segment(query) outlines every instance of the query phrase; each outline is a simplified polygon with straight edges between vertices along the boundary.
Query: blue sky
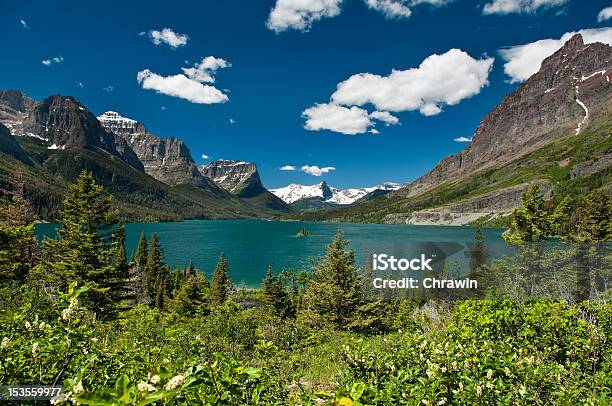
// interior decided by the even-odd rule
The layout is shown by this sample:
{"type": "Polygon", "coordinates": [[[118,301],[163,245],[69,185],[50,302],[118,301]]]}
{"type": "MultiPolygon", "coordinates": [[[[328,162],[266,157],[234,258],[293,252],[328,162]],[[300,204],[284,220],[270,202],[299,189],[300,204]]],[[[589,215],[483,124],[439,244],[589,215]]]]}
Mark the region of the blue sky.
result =
{"type": "Polygon", "coordinates": [[[610,0],[543,0],[541,8],[532,0],[310,0],[318,14],[292,8],[293,0],[244,0],[204,1],[192,2],[62,2],[62,6],[46,1],[4,2],[0,19],[0,50],[0,89],[19,89],[37,99],[56,93],[75,96],[96,114],[110,109],[144,123],[154,134],[184,139],[200,165],[204,154],[213,159],[238,159],[257,163],[265,185],[272,188],[292,183],[314,184],[324,179],[338,188],[368,186],[386,181],[409,182],[433,167],[440,159],[467,146],[453,139],[472,136],[482,118],[537,65],[545,53],[554,52],[565,33],[591,28],[589,37],[611,41],[609,13],[599,13],[610,5],[610,0]],[[193,68],[209,55],[232,65],[222,68],[212,60],[198,72],[214,77],[214,83],[190,76],[180,68],[193,68]],[[301,166],[334,167],[320,177],[300,171],[301,166]],[[368,115],[377,111],[391,113],[390,126],[368,115]],[[360,73],[372,74],[357,78],[334,95],[340,83],[360,73]],[[331,108],[311,111],[316,117],[304,113],[319,103],[331,108]],[[527,47],[501,50],[545,39],[552,39],[527,47]],[[403,77],[388,78],[392,70],[408,72],[403,77]],[[435,54],[428,65],[414,72],[425,59],[435,54]],[[161,34],[168,27],[177,37],[161,34]],[[294,171],[280,171],[283,166],[294,166],[294,171]],[[211,104],[198,104],[195,100],[217,101],[211,104]],[[180,74],[179,83],[167,79],[180,74]],[[393,2],[398,7],[384,9],[393,2]]]}

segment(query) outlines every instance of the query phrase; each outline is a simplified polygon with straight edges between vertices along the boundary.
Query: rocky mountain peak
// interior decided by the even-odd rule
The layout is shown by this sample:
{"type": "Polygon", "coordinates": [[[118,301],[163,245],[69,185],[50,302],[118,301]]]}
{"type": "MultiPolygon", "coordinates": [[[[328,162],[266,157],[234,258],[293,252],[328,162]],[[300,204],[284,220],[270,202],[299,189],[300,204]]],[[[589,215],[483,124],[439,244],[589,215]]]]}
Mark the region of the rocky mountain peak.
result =
{"type": "Polygon", "coordinates": [[[103,128],[92,113],[73,97],[58,95],[51,96],[39,102],[32,99],[18,91],[7,90],[0,92],[0,120],[10,131],[11,135],[32,137],[44,142],[50,150],[81,148],[98,148],[124,161],[138,170],[142,170],[142,165],[126,142],[103,128]]]}
{"type": "Polygon", "coordinates": [[[183,141],[173,137],[165,138],[150,133],[144,125],[136,120],[122,116],[119,112],[108,111],[97,117],[102,126],[125,140],[135,152],[138,158],[144,166],[145,172],[156,179],[172,186],[189,183],[202,187],[210,187],[209,182],[200,174],[188,147],[183,141]]]}
{"type": "Polygon", "coordinates": [[[32,110],[35,104],[34,100],[18,90],[0,90],[0,120],[18,121],[23,119],[24,115],[32,110]]]}
{"type": "Polygon", "coordinates": [[[584,44],[581,34],[575,34],[563,47],[543,61],[540,70],[507,96],[480,124],[470,145],[460,153],[443,159],[435,168],[400,192],[413,196],[418,195],[446,181],[461,179],[483,169],[509,162],[556,140],[578,134],[595,117],[607,111],[611,87],[612,67],[612,47],[601,43],[584,44]]]}
{"type": "Polygon", "coordinates": [[[257,189],[264,189],[257,168],[256,164],[248,162],[235,160],[218,160],[202,166],[200,169],[202,175],[212,180],[219,185],[232,193],[242,195],[253,192],[257,189]]]}

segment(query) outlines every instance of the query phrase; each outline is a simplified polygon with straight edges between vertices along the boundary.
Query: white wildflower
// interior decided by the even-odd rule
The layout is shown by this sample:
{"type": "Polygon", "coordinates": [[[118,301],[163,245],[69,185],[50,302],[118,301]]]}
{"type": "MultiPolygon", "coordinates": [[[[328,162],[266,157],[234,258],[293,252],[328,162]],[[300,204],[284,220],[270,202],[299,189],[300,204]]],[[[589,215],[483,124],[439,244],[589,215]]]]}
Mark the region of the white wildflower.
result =
{"type": "Polygon", "coordinates": [[[27,330],[31,330],[31,323],[28,321],[26,321],[25,324],[25,326],[27,330]]]}
{"type": "Polygon", "coordinates": [[[164,388],[169,391],[173,390],[182,385],[185,381],[185,377],[181,375],[178,375],[170,379],[170,381],[166,384],[164,388]]]}
{"type": "Polygon", "coordinates": [[[434,373],[434,372],[429,369],[427,369],[426,372],[426,374],[430,380],[435,374],[434,373]]]}
{"type": "Polygon", "coordinates": [[[486,376],[488,380],[492,379],[493,375],[493,373],[492,369],[488,369],[486,376]]]}
{"type": "Polygon", "coordinates": [[[72,392],[64,392],[55,397],[50,400],[51,405],[58,405],[67,402],[72,394],[72,392]]]}
{"type": "Polygon", "coordinates": [[[154,386],[146,382],[140,382],[137,386],[138,391],[141,392],[153,392],[157,390],[154,386]]]}
{"type": "Polygon", "coordinates": [[[2,342],[0,344],[0,349],[2,349],[6,347],[7,347],[7,346],[9,342],[9,338],[7,337],[3,337],[2,342]]]}
{"type": "Polygon", "coordinates": [[[482,388],[479,384],[479,386],[477,386],[476,391],[477,396],[481,396],[482,394],[482,388]]]}
{"type": "Polygon", "coordinates": [[[160,376],[158,375],[154,375],[150,378],[150,382],[153,384],[156,384],[160,382],[160,376]]]}
{"type": "Polygon", "coordinates": [[[81,380],[73,387],[72,391],[76,396],[83,394],[85,391],[81,380]]]}
{"type": "Polygon", "coordinates": [[[37,356],[38,351],[39,347],[39,343],[38,342],[34,342],[32,346],[32,356],[35,357],[37,356]]]}
{"type": "Polygon", "coordinates": [[[97,343],[98,341],[99,340],[95,337],[93,337],[89,340],[93,343],[97,343]]]}

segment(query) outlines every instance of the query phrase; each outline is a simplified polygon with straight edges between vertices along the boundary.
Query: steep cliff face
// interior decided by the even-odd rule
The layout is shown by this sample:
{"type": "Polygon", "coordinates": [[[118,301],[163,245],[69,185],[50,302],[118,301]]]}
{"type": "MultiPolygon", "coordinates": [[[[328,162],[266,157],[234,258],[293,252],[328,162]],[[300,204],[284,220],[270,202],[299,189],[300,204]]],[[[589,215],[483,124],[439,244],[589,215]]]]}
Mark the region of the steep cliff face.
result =
{"type": "Polygon", "coordinates": [[[553,141],[576,134],[585,128],[591,120],[609,110],[612,72],[612,47],[599,43],[585,45],[581,35],[577,34],[555,53],[544,60],[539,71],[505,98],[502,103],[486,116],[477,129],[471,145],[458,154],[445,158],[431,171],[399,192],[408,196],[419,195],[448,180],[457,180],[489,167],[503,164],[537,149],[553,141]]]}
{"type": "Polygon", "coordinates": [[[258,193],[265,189],[261,181],[256,165],[253,163],[231,160],[218,160],[210,163],[201,167],[200,172],[206,177],[212,180],[219,185],[230,192],[242,196],[247,197],[258,193]]]}
{"type": "Polygon", "coordinates": [[[142,165],[134,153],[124,140],[107,131],[102,127],[93,114],[74,98],[57,95],[51,96],[40,102],[35,101],[19,92],[9,91],[3,91],[0,100],[0,108],[3,112],[0,119],[9,129],[12,135],[35,138],[44,142],[49,150],[61,150],[83,148],[98,148],[139,170],[143,170],[142,165]]]}
{"type": "Polygon", "coordinates": [[[31,164],[30,160],[26,153],[17,142],[16,140],[7,127],[0,123],[0,152],[5,153],[14,157],[20,161],[26,164],[31,164]]]}
{"type": "Polygon", "coordinates": [[[108,130],[119,136],[128,143],[144,166],[146,173],[158,180],[172,186],[190,183],[202,187],[212,187],[210,183],[200,174],[188,148],[184,142],[175,138],[164,138],[151,134],[142,123],[122,116],[117,112],[108,111],[97,117],[101,124],[108,130]]]}
{"type": "Polygon", "coordinates": [[[256,164],[242,161],[228,160],[218,160],[210,163],[201,167],[200,171],[202,175],[218,184],[226,190],[260,210],[268,214],[276,215],[292,211],[290,206],[265,188],[262,183],[258,172],[256,164]]]}
{"type": "Polygon", "coordinates": [[[0,90],[0,120],[4,122],[8,122],[11,126],[23,120],[28,113],[34,108],[36,101],[19,91],[15,90],[0,90]]]}

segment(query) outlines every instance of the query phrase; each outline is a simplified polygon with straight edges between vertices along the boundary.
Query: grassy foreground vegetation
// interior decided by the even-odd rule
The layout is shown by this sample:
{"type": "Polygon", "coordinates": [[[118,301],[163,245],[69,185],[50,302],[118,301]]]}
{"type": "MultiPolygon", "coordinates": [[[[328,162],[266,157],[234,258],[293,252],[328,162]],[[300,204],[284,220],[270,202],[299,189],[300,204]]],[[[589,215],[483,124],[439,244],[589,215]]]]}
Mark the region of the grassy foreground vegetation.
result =
{"type": "Polygon", "coordinates": [[[545,201],[535,186],[523,195],[523,207],[515,212],[505,240],[520,247],[516,256],[490,262],[486,256],[481,232],[476,234],[470,274],[499,281],[493,290],[460,301],[401,299],[380,300],[367,295],[369,270],[359,270],[343,236],[339,233],[309,271],[269,269],[259,291],[238,291],[231,283],[229,262],[222,253],[210,279],[190,264],[186,269],[170,269],[164,262],[164,251],[155,234],[141,237],[135,257],[128,259],[124,247],[125,233],[110,200],[87,172],[82,174],[63,202],[58,238],[35,242],[32,213],[16,185],[0,195],[0,384],[56,384],[64,386],[65,394],[52,402],[93,405],[198,404],[217,405],[300,404],[373,405],[610,404],[612,400],[612,309],[609,300],[611,257],[601,244],[612,240],[610,196],[596,191],[583,198],[571,214],[572,203],[564,198],[557,204],[545,201]],[[579,282],[567,296],[553,295],[558,274],[579,282]],[[574,243],[571,247],[547,249],[544,243],[553,236],[574,243]],[[571,216],[573,228],[566,228],[571,216]]]}

